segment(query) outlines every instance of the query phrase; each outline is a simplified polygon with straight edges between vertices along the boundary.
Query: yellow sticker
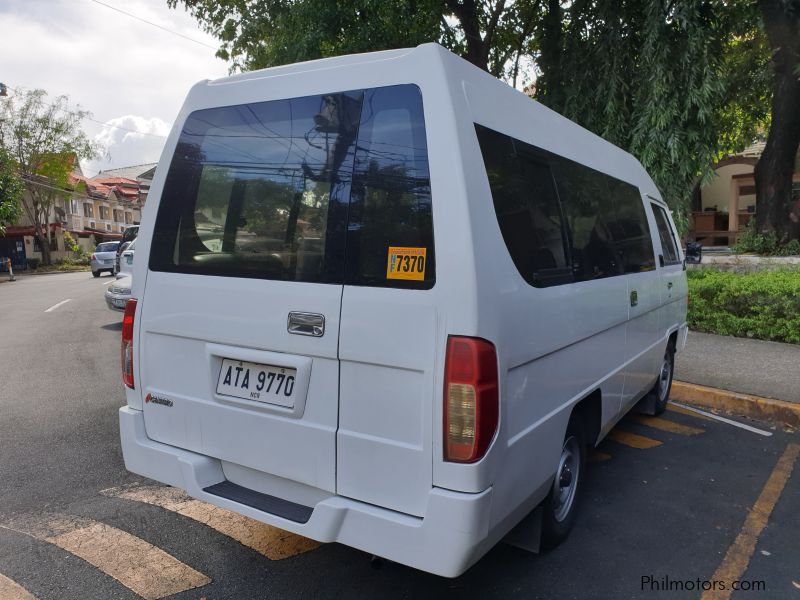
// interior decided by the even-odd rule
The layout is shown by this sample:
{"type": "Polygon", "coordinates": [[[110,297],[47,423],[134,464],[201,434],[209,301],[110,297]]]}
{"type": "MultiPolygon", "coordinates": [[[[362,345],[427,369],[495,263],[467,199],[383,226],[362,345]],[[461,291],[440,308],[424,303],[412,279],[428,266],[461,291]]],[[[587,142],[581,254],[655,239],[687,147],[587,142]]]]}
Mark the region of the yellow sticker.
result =
{"type": "Polygon", "coordinates": [[[387,270],[386,279],[416,280],[421,281],[425,279],[426,259],[426,248],[422,247],[389,247],[388,253],[387,270]]]}

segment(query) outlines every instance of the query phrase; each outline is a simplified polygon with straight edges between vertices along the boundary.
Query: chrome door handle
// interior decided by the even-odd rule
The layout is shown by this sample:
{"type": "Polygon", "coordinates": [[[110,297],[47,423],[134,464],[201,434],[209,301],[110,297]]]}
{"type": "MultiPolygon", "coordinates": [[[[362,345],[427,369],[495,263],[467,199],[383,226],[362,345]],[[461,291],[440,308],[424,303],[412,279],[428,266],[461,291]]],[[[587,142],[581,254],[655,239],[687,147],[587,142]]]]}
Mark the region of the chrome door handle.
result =
{"type": "Polygon", "coordinates": [[[288,314],[287,328],[288,332],[292,334],[319,337],[323,336],[325,325],[325,319],[324,315],[314,313],[298,312],[293,311],[288,314]]]}
{"type": "Polygon", "coordinates": [[[638,294],[636,290],[632,290],[630,293],[630,305],[633,306],[637,306],[638,304],[638,294]]]}

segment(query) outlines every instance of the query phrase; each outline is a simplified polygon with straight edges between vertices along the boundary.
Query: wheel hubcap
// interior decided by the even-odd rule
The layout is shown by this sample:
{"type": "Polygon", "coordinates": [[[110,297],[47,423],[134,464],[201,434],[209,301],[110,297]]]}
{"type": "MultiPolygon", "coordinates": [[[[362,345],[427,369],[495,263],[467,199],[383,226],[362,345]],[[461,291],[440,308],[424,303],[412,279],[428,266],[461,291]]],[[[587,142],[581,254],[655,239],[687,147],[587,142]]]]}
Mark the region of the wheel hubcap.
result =
{"type": "Polygon", "coordinates": [[[659,379],[660,379],[659,390],[659,401],[664,402],[667,396],[669,384],[671,378],[672,364],[668,353],[664,358],[661,369],[659,379]]]}
{"type": "Polygon", "coordinates": [[[555,499],[554,519],[558,522],[563,521],[569,514],[573,505],[580,472],[580,451],[578,440],[571,436],[564,443],[554,484],[553,495],[555,499]]]}

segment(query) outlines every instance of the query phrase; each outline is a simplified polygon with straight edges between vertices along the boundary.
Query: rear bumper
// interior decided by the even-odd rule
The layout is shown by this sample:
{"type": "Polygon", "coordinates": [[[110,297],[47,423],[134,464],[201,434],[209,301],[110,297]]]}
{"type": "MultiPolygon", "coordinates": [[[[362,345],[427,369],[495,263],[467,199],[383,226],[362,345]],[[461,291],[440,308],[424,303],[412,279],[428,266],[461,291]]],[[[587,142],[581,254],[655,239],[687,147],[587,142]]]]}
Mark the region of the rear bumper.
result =
{"type": "Polygon", "coordinates": [[[491,488],[477,494],[455,492],[438,488],[431,488],[425,518],[415,517],[334,495],[317,503],[307,523],[299,523],[203,491],[207,487],[226,481],[219,460],[150,440],[146,434],[143,413],[126,406],[119,410],[122,447],[126,468],[133,472],[185,490],[191,496],[291,532],[323,542],[338,542],[416,568],[446,577],[457,577],[482,556],[493,544],[489,531],[489,520],[492,496],[491,488]]]}

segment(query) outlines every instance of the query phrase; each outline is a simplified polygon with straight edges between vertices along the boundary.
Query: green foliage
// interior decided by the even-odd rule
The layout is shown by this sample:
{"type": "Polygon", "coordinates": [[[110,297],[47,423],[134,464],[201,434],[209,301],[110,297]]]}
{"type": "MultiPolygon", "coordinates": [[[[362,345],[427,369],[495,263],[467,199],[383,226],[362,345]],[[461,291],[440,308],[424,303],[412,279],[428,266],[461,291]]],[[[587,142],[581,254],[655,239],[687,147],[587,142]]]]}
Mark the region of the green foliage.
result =
{"type": "Polygon", "coordinates": [[[21,204],[21,200],[24,190],[24,184],[17,174],[15,165],[6,152],[0,148],[0,235],[5,234],[5,226],[15,223],[19,218],[22,211],[21,204]]]}
{"type": "Polygon", "coordinates": [[[682,232],[688,230],[688,201],[696,184],[712,175],[712,166],[724,155],[744,149],[767,124],[770,100],[769,47],[761,28],[758,4],[749,0],[602,0],[563,2],[556,0],[475,1],[463,0],[167,0],[170,6],[184,5],[206,30],[222,42],[218,55],[232,62],[232,71],[253,69],[341,54],[412,46],[434,40],[487,71],[514,84],[534,81],[532,94],[540,101],[636,156],[656,181],[682,232]]]}
{"type": "Polygon", "coordinates": [[[755,221],[751,220],[746,231],[740,235],[734,248],[735,251],[741,253],[752,253],[770,256],[791,256],[800,255],[800,241],[794,239],[782,244],[777,234],[773,232],[763,233],[757,233],[754,227],[755,221]]]}
{"type": "MultiPolygon", "coordinates": [[[[70,173],[77,165],[77,160],[96,157],[98,148],[81,129],[82,120],[90,113],[79,109],[71,108],[67,96],[60,96],[51,101],[44,90],[27,90],[17,89],[0,103],[0,146],[13,160],[28,193],[22,196],[22,204],[26,212],[40,230],[46,230],[56,200],[67,195],[57,190],[67,188],[70,173]]],[[[47,244],[43,244],[43,258],[45,263],[49,262],[50,253],[47,244]]]]}
{"type": "Polygon", "coordinates": [[[30,257],[28,258],[27,259],[27,266],[29,270],[36,270],[38,267],[40,263],[40,258],[30,257]]]}
{"type": "Polygon", "coordinates": [[[794,343],[800,343],[800,270],[763,271],[742,274],[703,268],[689,270],[689,304],[688,319],[689,327],[694,330],[718,334],[794,343]]]}
{"type": "Polygon", "coordinates": [[[765,123],[769,105],[769,83],[764,74],[770,53],[760,30],[756,3],[741,1],[688,0],[681,2],[600,0],[593,2],[572,2],[565,8],[557,48],[544,53],[539,65],[543,75],[537,83],[537,97],[554,109],[636,156],[650,173],[673,210],[680,228],[686,230],[688,201],[696,183],[710,174],[712,165],[724,155],[743,148],[753,141],[757,129],[765,123]]]}

